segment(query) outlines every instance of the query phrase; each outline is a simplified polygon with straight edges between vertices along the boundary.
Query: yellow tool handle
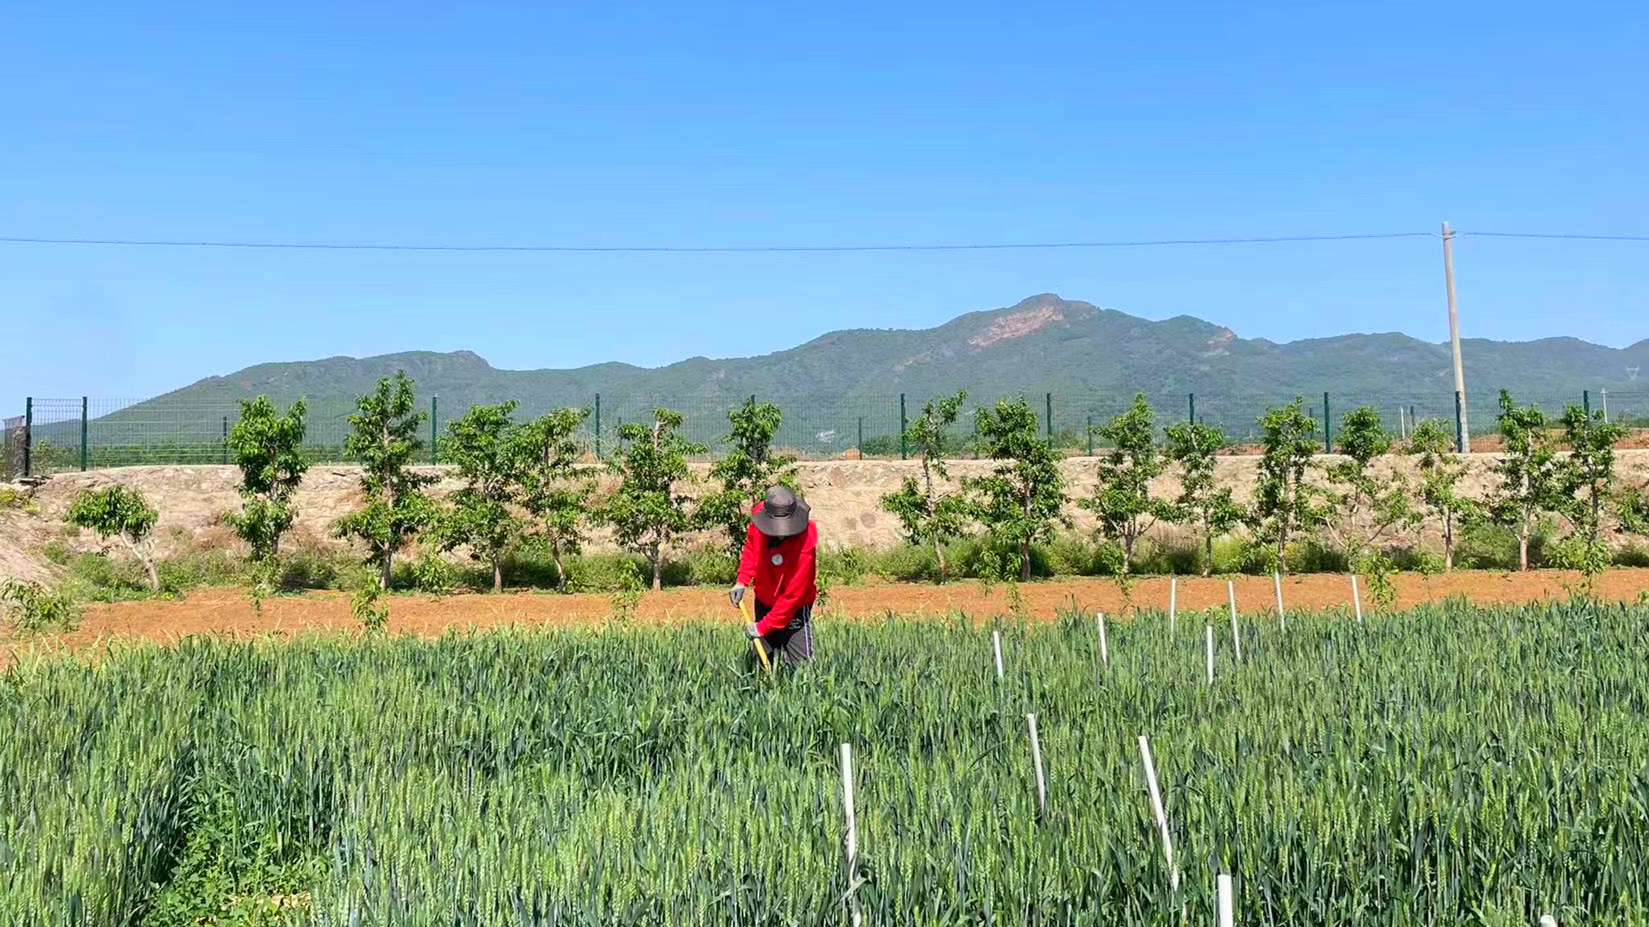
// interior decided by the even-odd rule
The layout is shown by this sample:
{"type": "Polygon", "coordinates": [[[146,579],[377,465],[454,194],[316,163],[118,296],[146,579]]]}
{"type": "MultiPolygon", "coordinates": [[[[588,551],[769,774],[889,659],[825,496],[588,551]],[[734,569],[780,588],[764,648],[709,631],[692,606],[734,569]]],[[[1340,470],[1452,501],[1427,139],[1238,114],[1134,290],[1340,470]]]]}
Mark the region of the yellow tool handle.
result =
{"type": "MultiPolygon", "coordinates": [[[[759,637],[751,639],[751,643],[764,670],[771,676],[773,670],[763,642],[759,637]]],[[[740,600],[738,607],[747,624],[755,624],[755,618],[747,595],[740,600]]]]}

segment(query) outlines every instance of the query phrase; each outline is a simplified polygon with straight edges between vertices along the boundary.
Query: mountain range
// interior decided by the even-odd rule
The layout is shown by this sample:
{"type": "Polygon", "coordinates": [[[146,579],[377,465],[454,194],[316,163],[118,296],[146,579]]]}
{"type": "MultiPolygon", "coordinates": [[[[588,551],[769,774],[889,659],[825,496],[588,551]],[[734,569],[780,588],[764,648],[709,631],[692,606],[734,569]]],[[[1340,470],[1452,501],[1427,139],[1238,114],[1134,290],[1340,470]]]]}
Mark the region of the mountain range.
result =
{"type": "MultiPolygon", "coordinates": [[[[798,411],[807,429],[830,428],[840,444],[852,422],[851,409],[870,409],[881,432],[897,421],[896,398],[907,393],[913,402],[965,388],[978,400],[1023,393],[1039,398],[1046,392],[1083,399],[1091,411],[1111,408],[1137,390],[1167,408],[1185,409],[1186,394],[1196,393],[1200,408],[1232,407],[1249,424],[1265,402],[1332,392],[1337,404],[1422,405],[1424,415],[1452,414],[1452,362],[1447,343],[1432,343],[1398,333],[1352,334],[1282,343],[1241,337],[1231,329],[1187,315],[1155,321],[1044,293],[1005,308],[967,313],[937,327],[922,330],[858,329],[831,332],[788,350],[756,357],[715,359],[697,356],[654,369],[613,362],[571,369],[502,370],[472,352],[423,352],[261,364],[200,381],[127,410],[128,415],[167,406],[194,407],[264,394],[280,398],[309,397],[314,408],[343,403],[369,390],[378,378],[402,369],[417,381],[420,396],[437,395],[447,416],[476,404],[516,399],[525,415],[559,405],[590,405],[600,392],[609,418],[643,414],[650,405],[720,410],[752,393],[798,411]]],[[[1561,336],[1522,343],[1467,338],[1463,348],[1472,415],[1488,417],[1499,387],[1540,402],[1578,401],[1582,390],[1610,390],[1620,403],[1636,389],[1649,401],[1649,379],[1639,380],[1637,371],[1649,365],[1649,338],[1622,350],[1561,336]]]]}

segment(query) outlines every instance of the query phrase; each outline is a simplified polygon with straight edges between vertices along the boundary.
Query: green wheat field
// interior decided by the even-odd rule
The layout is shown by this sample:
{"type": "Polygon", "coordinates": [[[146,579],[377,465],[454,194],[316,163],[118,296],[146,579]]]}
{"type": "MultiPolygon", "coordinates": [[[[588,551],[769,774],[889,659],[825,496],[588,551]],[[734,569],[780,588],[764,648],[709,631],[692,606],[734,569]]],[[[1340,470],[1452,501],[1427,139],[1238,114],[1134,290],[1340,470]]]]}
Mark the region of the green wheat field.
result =
{"type": "Polygon", "coordinates": [[[989,627],[944,621],[819,622],[817,663],[768,680],[750,667],[738,630],[726,624],[489,632],[427,640],[382,636],[124,646],[94,658],[23,654],[0,680],[0,923],[8,925],[846,925],[855,906],[867,925],[1056,924],[1213,924],[1216,875],[1234,876],[1238,925],[1531,925],[1549,913],[1561,924],[1649,924],[1649,607],[1574,603],[1491,609],[1448,604],[1396,615],[1299,614],[1244,623],[1239,663],[1228,615],[1149,613],[1108,625],[1105,662],[1095,616],[1074,611],[1053,625],[1000,624],[1004,675],[998,680],[989,627]],[[858,858],[851,874],[845,863],[841,744],[853,747],[858,858]],[[1138,746],[1148,736],[1173,841],[1174,866],[1167,866],[1138,746]],[[1027,714],[1037,715],[1047,811],[1040,813],[1027,714]],[[1215,629],[1215,680],[1207,681],[1205,625],[1215,629]]]}

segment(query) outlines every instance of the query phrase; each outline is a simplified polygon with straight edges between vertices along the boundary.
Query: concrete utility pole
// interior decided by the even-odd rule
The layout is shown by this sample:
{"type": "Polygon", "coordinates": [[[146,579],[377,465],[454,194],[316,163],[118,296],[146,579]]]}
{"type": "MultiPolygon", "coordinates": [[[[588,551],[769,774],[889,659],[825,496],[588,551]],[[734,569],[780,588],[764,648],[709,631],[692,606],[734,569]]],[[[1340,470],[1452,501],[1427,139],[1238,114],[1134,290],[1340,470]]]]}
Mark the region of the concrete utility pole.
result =
{"type": "Polygon", "coordinates": [[[1465,386],[1462,361],[1452,255],[1452,240],[1454,235],[1447,221],[1442,223],[1443,254],[1447,296],[1447,301],[1453,360],[1455,388],[1460,400],[1460,427],[1463,449],[1470,449],[1470,435],[1467,419],[1465,386]]]}

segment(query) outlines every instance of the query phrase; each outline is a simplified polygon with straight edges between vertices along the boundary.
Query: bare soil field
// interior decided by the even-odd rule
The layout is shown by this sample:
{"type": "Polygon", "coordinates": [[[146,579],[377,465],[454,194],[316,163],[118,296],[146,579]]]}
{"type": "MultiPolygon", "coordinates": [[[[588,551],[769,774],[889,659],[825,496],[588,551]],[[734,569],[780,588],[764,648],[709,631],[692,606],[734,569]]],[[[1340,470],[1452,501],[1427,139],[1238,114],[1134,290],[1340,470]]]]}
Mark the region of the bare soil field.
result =
{"type": "MultiPolygon", "coordinates": [[[[181,600],[125,602],[90,606],[75,631],[36,639],[23,646],[42,644],[81,648],[120,639],[172,642],[189,635],[216,634],[236,637],[357,630],[346,595],[319,593],[271,598],[255,613],[244,590],[215,589],[196,592],[181,600]]],[[[497,595],[389,596],[389,630],[432,637],[453,630],[508,626],[526,627],[592,625],[608,620],[613,606],[606,595],[522,592],[497,595]]],[[[978,622],[1011,612],[1007,589],[958,581],[944,586],[880,582],[834,589],[819,621],[879,618],[887,615],[938,618],[960,613],[978,622]]],[[[1513,603],[1567,598],[1582,580],[1575,572],[1541,570],[1524,573],[1459,572],[1435,577],[1406,574],[1396,577],[1399,609],[1459,595],[1477,603],[1513,603]]],[[[1019,586],[1023,609],[1033,620],[1049,620],[1071,605],[1126,617],[1131,602],[1111,580],[1089,578],[1032,582],[1019,586]]],[[[721,589],[682,588],[644,595],[633,621],[666,624],[706,618],[739,621],[721,589]]],[[[1283,579],[1285,603],[1289,609],[1350,608],[1351,590],[1349,576],[1312,573],[1283,579]]],[[[1182,611],[1226,607],[1226,577],[1178,579],[1178,604],[1182,611]]],[[[1637,601],[1649,588],[1649,569],[1618,569],[1599,577],[1594,592],[1605,601],[1637,601]]],[[[1275,596],[1271,577],[1233,576],[1240,612],[1264,619],[1275,615],[1275,596]]],[[[1162,609],[1168,603],[1169,579],[1156,577],[1136,581],[1131,591],[1132,607],[1162,609]]],[[[1374,609],[1365,584],[1363,608],[1374,609]]]]}

